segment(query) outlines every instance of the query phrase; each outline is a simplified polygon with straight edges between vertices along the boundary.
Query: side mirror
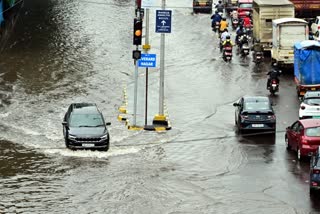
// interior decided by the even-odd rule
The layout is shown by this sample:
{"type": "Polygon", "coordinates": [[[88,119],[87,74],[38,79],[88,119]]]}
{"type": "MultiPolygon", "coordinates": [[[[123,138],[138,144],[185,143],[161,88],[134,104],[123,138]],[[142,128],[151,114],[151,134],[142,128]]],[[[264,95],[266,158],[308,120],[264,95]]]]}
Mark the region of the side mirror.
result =
{"type": "Polygon", "coordinates": [[[234,108],[235,107],[239,106],[239,104],[237,103],[233,103],[234,108]]]}
{"type": "Polygon", "coordinates": [[[109,126],[111,125],[111,122],[107,122],[106,125],[109,126]]]}
{"type": "Polygon", "coordinates": [[[65,122],[64,120],[62,123],[63,126],[66,126],[67,124],[66,120],[65,122]]]}

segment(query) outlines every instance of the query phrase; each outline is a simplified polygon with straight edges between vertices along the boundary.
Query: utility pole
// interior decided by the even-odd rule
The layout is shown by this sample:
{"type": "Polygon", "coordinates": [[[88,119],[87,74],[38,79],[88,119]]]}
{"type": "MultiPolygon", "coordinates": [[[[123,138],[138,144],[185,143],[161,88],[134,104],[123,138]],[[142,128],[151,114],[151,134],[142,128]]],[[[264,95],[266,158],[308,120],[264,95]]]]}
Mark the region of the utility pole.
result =
{"type": "MultiPolygon", "coordinates": [[[[145,53],[148,53],[149,48],[150,50],[149,37],[149,17],[150,9],[148,8],[146,8],[145,23],[145,45],[143,45],[143,49],[145,50],[145,53]]],[[[148,67],[146,67],[146,86],[145,103],[145,128],[147,125],[148,107],[148,67]]]]}

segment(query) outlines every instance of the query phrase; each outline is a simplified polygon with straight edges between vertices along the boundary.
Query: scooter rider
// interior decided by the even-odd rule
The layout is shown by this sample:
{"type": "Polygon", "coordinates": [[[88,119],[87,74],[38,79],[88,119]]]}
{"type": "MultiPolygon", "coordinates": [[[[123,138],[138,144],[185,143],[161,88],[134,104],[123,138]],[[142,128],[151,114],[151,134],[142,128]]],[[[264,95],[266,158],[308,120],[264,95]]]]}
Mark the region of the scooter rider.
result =
{"type": "Polygon", "coordinates": [[[227,28],[226,27],[221,35],[221,43],[223,43],[226,39],[228,35],[230,38],[230,33],[229,33],[227,28]]]}
{"type": "Polygon", "coordinates": [[[267,81],[267,89],[271,88],[270,87],[270,84],[272,79],[276,79],[277,83],[279,84],[280,82],[279,77],[281,73],[281,71],[277,69],[277,63],[274,63],[272,66],[272,70],[267,73],[268,76],[269,74],[269,77],[267,81]]]}
{"type": "Polygon", "coordinates": [[[240,18],[238,16],[238,14],[237,10],[233,10],[230,14],[230,16],[232,20],[240,18]]]}
{"type": "Polygon", "coordinates": [[[221,13],[223,13],[224,7],[224,5],[223,5],[221,0],[219,0],[217,5],[215,6],[216,10],[217,11],[221,13]]]}
{"type": "Polygon", "coordinates": [[[227,20],[226,22],[226,17],[223,17],[220,23],[220,33],[222,33],[226,28],[227,30],[228,24],[227,20]]]}
{"type": "Polygon", "coordinates": [[[221,52],[223,48],[223,44],[226,40],[228,36],[230,39],[230,33],[229,33],[227,28],[226,27],[220,37],[220,50],[221,52]]]}
{"type": "Polygon", "coordinates": [[[222,18],[218,12],[217,10],[215,13],[215,15],[214,13],[211,17],[212,21],[211,25],[214,30],[215,28],[215,26],[217,22],[220,23],[222,19],[222,18]]]}
{"type": "Polygon", "coordinates": [[[233,46],[234,45],[231,39],[230,33],[229,35],[226,35],[226,37],[222,44],[223,47],[227,45],[233,46]]]}
{"type": "Polygon", "coordinates": [[[239,25],[239,26],[236,31],[236,36],[235,40],[236,44],[239,44],[239,37],[243,35],[244,31],[243,25],[239,25]]]}
{"type": "Polygon", "coordinates": [[[251,48],[251,49],[253,52],[253,62],[257,61],[256,60],[256,54],[259,52],[263,53],[261,52],[263,52],[263,48],[262,44],[261,44],[259,39],[256,40],[256,41],[251,48]]]}

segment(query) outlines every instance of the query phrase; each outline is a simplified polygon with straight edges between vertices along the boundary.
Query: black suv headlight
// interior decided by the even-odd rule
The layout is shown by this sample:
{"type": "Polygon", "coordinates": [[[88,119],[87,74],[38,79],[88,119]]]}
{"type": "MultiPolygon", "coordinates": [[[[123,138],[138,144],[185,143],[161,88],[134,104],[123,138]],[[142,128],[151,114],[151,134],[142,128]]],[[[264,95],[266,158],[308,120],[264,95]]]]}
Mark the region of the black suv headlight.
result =
{"type": "Polygon", "coordinates": [[[109,139],[109,133],[107,133],[103,135],[102,134],[101,139],[109,139]]]}
{"type": "Polygon", "coordinates": [[[69,134],[68,137],[69,140],[75,140],[76,138],[76,136],[74,135],[69,134]]]}

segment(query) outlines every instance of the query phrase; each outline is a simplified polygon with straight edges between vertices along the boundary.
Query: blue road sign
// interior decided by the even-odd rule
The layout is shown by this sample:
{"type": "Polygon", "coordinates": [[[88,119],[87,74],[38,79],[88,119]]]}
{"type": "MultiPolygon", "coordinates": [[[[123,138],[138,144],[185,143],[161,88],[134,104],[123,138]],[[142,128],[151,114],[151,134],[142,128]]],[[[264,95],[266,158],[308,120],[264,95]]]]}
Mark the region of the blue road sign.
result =
{"type": "Polygon", "coordinates": [[[156,67],[156,54],[141,54],[141,58],[138,61],[138,67],[156,67]]]}
{"type": "Polygon", "coordinates": [[[156,33],[171,33],[171,23],[172,11],[170,10],[156,10],[156,33]]]}

